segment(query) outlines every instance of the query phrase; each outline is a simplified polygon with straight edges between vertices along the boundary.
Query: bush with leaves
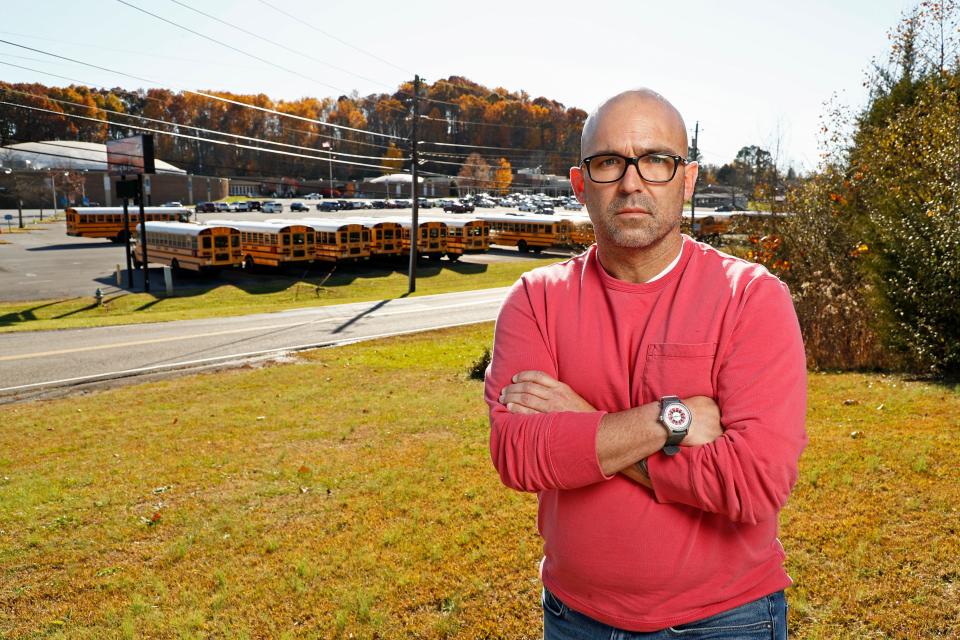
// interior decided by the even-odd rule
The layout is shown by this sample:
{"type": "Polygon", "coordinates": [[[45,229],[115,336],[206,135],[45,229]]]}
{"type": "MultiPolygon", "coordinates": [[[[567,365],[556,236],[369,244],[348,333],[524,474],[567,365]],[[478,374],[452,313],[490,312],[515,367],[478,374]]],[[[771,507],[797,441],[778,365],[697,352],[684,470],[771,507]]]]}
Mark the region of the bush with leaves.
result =
{"type": "Polygon", "coordinates": [[[913,371],[940,374],[960,374],[960,163],[960,69],[923,80],[912,104],[903,107],[883,124],[861,128],[851,159],[851,186],[866,233],[866,265],[876,290],[885,341],[906,357],[906,363],[913,371]]]}

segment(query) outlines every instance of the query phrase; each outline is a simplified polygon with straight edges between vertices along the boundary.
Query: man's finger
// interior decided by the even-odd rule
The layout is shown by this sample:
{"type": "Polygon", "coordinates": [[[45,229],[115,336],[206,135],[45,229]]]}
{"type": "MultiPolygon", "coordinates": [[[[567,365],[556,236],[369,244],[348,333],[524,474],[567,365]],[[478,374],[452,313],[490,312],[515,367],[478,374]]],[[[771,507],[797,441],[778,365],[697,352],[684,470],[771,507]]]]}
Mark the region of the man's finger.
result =
{"type": "Polygon", "coordinates": [[[551,389],[533,382],[523,382],[509,385],[502,390],[501,395],[501,399],[511,394],[526,393],[547,400],[551,398],[551,389]]]}
{"type": "Polygon", "coordinates": [[[533,382],[548,387],[554,387],[558,385],[558,381],[543,371],[535,370],[527,370],[519,372],[513,376],[513,383],[526,382],[533,382]]]}
{"type": "Polygon", "coordinates": [[[506,407],[511,413],[524,414],[536,414],[541,412],[535,410],[521,404],[514,402],[507,402],[506,407]]]}

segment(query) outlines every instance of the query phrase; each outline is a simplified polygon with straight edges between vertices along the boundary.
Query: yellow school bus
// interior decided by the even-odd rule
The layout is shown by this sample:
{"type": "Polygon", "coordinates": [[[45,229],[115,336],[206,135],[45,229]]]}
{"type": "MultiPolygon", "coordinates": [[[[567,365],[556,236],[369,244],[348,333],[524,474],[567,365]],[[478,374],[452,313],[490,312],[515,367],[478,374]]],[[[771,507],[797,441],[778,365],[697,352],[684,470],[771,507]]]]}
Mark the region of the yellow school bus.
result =
{"type": "Polygon", "coordinates": [[[290,263],[311,262],[316,258],[314,230],[301,221],[288,221],[281,223],[274,221],[255,221],[209,220],[205,224],[228,225],[238,229],[241,234],[244,268],[253,269],[260,266],[279,267],[290,263]]]}
{"type": "Polygon", "coordinates": [[[447,244],[446,255],[449,260],[456,261],[464,254],[483,253],[488,252],[490,241],[489,224],[484,220],[470,216],[435,218],[447,225],[447,244]]]}
{"type": "MultiPolygon", "coordinates": [[[[177,222],[156,222],[146,221],[146,239],[147,257],[150,263],[156,263],[170,266],[174,271],[189,270],[198,272],[211,269],[241,265],[242,257],[239,230],[227,226],[205,225],[177,222]]],[[[143,264],[143,246],[138,227],[135,231],[134,240],[133,263],[138,267],[143,264]]]]}
{"type": "Polygon", "coordinates": [[[328,262],[339,262],[368,260],[371,254],[371,239],[370,229],[361,223],[350,219],[332,219],[306,218],[299,221],[314,230],[316,237],[316,260],[328,262]]]}
{"type": "Polygon", "coordinates": [[[592,222],[588,216],[583,214],[565,213],[559,213],[555,216],[568,221],[570,225],[569,235],[571,244],[575,247],[587,247],[591,245],[595,242],[595,232],[592,222]]]}
{"type": "MultiPolygon", "coordinates": [[[[65,210],[67,235],[77,237],[106,238],[116,243],[126,242],[123,211],[123,207],[70,207],[65,210]]],[[[179,207],[145,207],[144,212],[147,221],[189,222],[190,209],[179,207]]],[[[131,238],[135,227],[140,222],[139,207],[130,206],[128,210],[131,238]]]]}
{"type": "MultiPolygon", "coordinates": [[[[447,226],[444,222],[434,219],[418,221],[420,232],[420,237],[417,243],[418,255],[431,259],[440,260],[447,250],[448,230],[447,226]]],[[[413,222],[409,218],[393,217],[386,220],[399,224],[403,230],[403,251],[408,254],[410,250],[410,230],[413,222]]]]}
{"type": "Polygon", "coordinates": [[[570,242],[570,221],[549,215],[507,213],[503,214],[492,214],[482,213],[475,217],[487,221],[490,227],[490,243],[505,246],[516,246],[520,252],[525,253],[529,251],[540,253],[544,248],[554,246],[567,246],[570,242]]]}
{"type": "Polygon", "coordinates": [[[371,258],[394,258],[404,255],[403,234],[403,229],[399,223],[380,218],[359,216],[355,217],[343,218],[343,219],[362,224],[370,230],[370,252],[371,258]]]}

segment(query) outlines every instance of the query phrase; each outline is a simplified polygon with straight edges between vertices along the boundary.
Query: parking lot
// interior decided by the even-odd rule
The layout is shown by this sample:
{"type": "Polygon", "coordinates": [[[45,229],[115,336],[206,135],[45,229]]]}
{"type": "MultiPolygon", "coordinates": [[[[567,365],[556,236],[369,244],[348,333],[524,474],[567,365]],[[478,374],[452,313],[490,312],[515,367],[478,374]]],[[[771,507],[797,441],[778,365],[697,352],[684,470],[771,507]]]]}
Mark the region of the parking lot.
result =
{"type": "MultiPolygon", "coordinates": [[[[25,233],[7,233],[7,224],[3,222],[0,234],[0,300],[9,301],[60,299],[93,295],[98,287],[107,295],[125,286],[125,280],[117,285],[116,268],[125,269],[124,246],[96,238],[78,238],[67,236],[64,221],[50,224],[37,224],[36,229],[25,233]]],[[[260,220],[274,218],[336,218],[357,215],[373,217],[410,217],[411,209],[362,210],[326,213],[317,211],[314,202],[301,199],[277,199],[283,206],[283,213],[267,214],[260,212],[223,212],[194,214],[191,219],[201,222],[212,219],[260,220]],[[311,203],[313,207],[307,212],[290,212],[291,202],[311,203]]],[[[292,282],[305,275],[303,271],[247,274],[237,270],[230,270],[219,274],[200,275],[184,274],[174,285],[211,287],[248,278],[271,280],[286,278],[292,282]]],[[[488,264],[495,262],[535,259],[533,255],[519,253],[515,248],[493,247],[488,253],[463,256],[460,263],[488,264]]],[[[155,267],[150,272],[152,291],[162,291],[163,279],[161,268],[155,267]]],[[[330,269],[330,264],[315,263],[307,268],[306,275],[319,275],[330,269]]],[[[24,221],[29,225],[39,219],[39,211],[24,211],[24,221]]],[[[421,216],[443,214],[439,208],[421,209],[421,216]]],[[[389,267],[406,273],[407,263],[404,259],[389,267]]],[[[482,211],[496,212],[517,211],[513,208],[496,207],[482,211]]],[[[557,251],[553,253],[559,258],[572,252],[557,251]]],[[[142,283],[136,279],[134,290],[141,291],[142,283]]],[[[364,264],[344,267],[363,270],[364,264]]],[[[445,258],[440,262],[441,266],[451,265],[445,258]]],[[[0,222],[9,211],[1,211],[0,222]]],[[[18,220],[14,217],[12,227],[16,229],[18,220]]],[[[49,218],[49,210],[43,216],[49,218]]]]}

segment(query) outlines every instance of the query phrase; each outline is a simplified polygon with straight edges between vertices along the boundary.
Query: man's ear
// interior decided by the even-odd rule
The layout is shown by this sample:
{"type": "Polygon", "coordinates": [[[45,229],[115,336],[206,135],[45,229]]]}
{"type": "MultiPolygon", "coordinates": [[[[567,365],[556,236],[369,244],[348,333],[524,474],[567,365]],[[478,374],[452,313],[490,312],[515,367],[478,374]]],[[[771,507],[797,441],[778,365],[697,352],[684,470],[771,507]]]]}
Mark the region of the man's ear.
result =
{"type": "Polygon", "coordinates": [[[684,200],[688,200],[692,197],[698,175],[699,167],[698,163],[694,161],[689,163],[685,166],[684,177],[684,200]]]}
{"type": "Polygon", "coordinates": [[[574,166],[570,168],[569,175],[572,188],[575,196],[580,203],[584,204],[583,192],[584,190],[584,177],[583,170],[578,166],[574,166]]]}

